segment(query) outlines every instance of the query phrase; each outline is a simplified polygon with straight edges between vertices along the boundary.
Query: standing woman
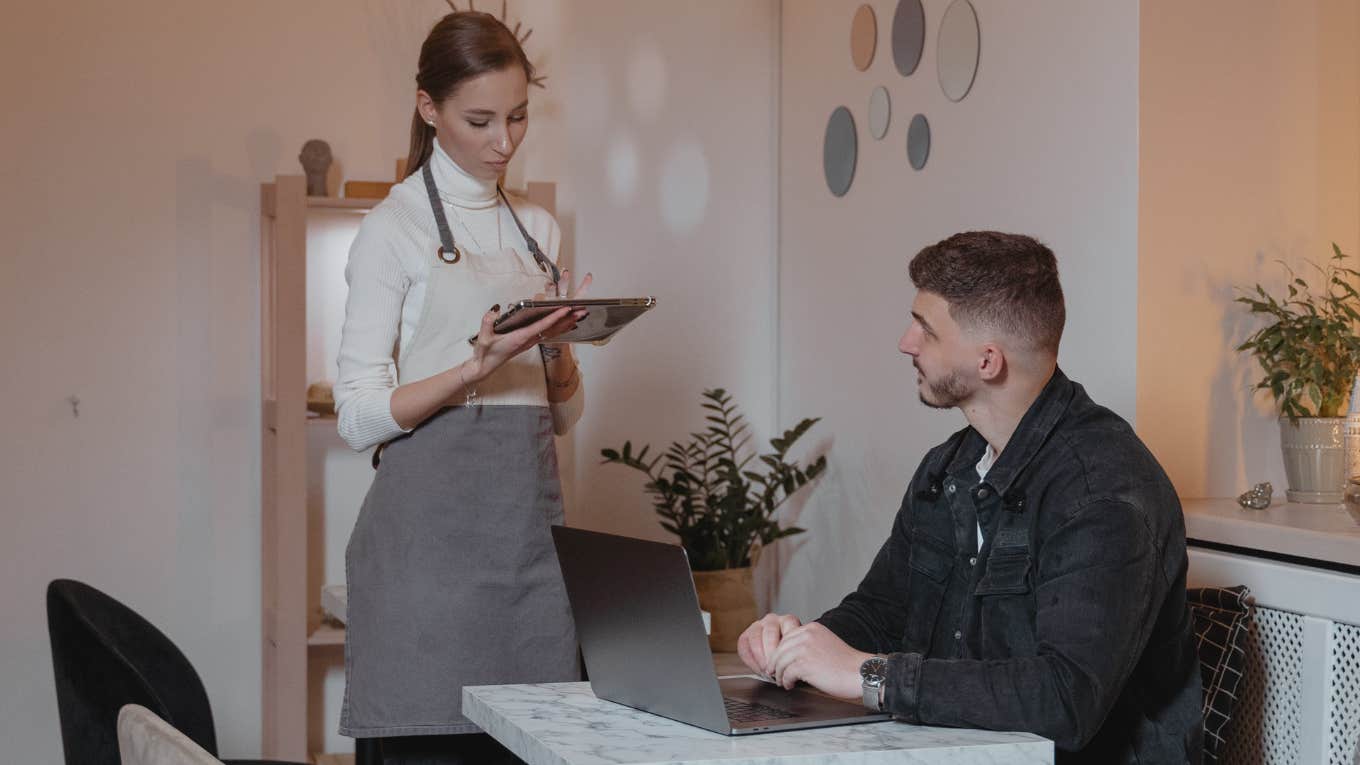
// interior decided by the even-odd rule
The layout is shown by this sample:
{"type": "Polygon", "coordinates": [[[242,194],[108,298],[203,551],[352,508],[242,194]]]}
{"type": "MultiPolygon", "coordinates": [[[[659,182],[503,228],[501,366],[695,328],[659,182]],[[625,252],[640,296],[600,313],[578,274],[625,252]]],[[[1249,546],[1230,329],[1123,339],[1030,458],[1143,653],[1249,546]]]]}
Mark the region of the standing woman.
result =
{"type": "Polygon", "coordinates": [[[408,175],[365,219],[352,247],[346,273],[349,288],[335,391],[341,436],[357,451],[381,444],[378,470],[357,520],[346,554],[348,597],[345,694],[339,732],[357,738],[378,738],[386,762],[482,763],[513,759],[460,713],[464,685],[579,680],[575,635],[549,529],[564,519],[553,436],[565,432],[581,414],[580,376],[570,346],[551,342],[582,317],[563,308],[527,328],[499,336],[491,331],[499,306],[540,293],[569,295],[569,277],[555,266],[560,236],[558,225],[546,210],[500,191],[499,180],[525,133],[532,67],[515,36],[495,16],[457,11],[437,22],[421,48],[408,175]]]}

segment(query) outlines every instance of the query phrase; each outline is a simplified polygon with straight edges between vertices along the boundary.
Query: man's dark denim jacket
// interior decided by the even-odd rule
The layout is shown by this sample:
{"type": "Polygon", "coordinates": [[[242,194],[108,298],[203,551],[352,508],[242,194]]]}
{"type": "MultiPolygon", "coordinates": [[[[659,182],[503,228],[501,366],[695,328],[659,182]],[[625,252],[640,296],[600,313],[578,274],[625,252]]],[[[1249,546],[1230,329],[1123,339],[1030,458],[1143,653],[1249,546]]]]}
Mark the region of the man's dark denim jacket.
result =
{"type": "Polygon", "coordinates": [[[1094,402],[1059,370],[1034,402],[982,482],[975,468],[986,446],[978,432],[968,427],[929,453],[911,481],[890,535],[858,589],[818,620],[855,649],[889,656],[884,695],[886,709],[902,720],[924,724],[1032,732],[1056,741],[1058,763],[1199,763],[1201,758],[1201,682],[1186,599],[1187,559],[1183,517],[1177,495],[1161,467],[1124,420],[1094,402]],[[976,522],[981,524],[985,542],[977,551],[976,522]]]}

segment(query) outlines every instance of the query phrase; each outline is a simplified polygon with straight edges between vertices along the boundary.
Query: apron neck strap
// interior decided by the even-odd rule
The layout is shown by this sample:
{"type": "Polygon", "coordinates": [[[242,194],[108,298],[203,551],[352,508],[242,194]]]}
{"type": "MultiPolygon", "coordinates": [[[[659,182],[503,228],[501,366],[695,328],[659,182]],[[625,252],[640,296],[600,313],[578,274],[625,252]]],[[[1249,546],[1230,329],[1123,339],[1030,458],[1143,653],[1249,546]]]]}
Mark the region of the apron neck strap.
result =
{"type": "MultiPolygon", "coordinates": [[[[457,255],[457,250],[434,178],[431,164],[428,160],[422,167],[422,176],[438,231],[443,252],[457,255]]],[[[530,235],[519,218],[501,186],[497,183],[497,192],[507,209],[524,239],[529,250],[534,259],[544,271],[550,274],[554,283],[560,282],[561,276],[560,269],[542,251],[536,239],[530,235]]]]}
{"type": "Polygon", "coordinates": [[[561,277],[559,269],[542,251],[535,238],[529,234],[514,210],[501,186],[497,183],[497,192],[509,211],[516,225],[526,242],[527,247],[535,260],[545,271],[550,274],[554,283],[559,282],[561,277]]]}
{"type": "Polygon", "coordinates": [[[438,231],[443,251],[452,254],[457,251],[448,221],[443,209],[442,202],[439,197],[431,166],[432,162],[428,161],[422,166],[422,175],[438,231]]]}

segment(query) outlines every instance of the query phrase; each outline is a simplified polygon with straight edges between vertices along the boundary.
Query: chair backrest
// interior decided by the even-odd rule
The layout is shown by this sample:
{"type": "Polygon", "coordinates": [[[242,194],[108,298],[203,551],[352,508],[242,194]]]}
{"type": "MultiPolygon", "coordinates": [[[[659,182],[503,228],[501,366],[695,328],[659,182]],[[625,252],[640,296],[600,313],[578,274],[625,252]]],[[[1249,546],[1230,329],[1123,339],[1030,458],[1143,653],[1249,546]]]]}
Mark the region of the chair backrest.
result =
{"type": "Polygon", "coordinates": [[[1186,592],[1193,619],[1203,687],[1204,763],[1217,762],[1225,750],[1228,725],[1232,718],[1245,665],[1245,645],[1249,629],[1251,612],[1250,590],[1243,585],[1227,588],[1215,587],[1193,588],[1186,592]]]}
{"type": "Polygon", "coordinates": [[[47,615],[66,765],[115,765],[119,763],[117,728],[118,711],[126,704],[140,704],[155,713],[213,755],[217,750],[210,705],[201,680],[185,656],[161,631],[123,604],[91,586],[72,580],[55,580],[47,587],[47,615]]]}
{"type": "Polygon", "coordinates": [[[126,704],[120,711],[117,718],[117,736],[122,765],[224,765],[221,761],[148,709],[136,704],[126,704]]]}

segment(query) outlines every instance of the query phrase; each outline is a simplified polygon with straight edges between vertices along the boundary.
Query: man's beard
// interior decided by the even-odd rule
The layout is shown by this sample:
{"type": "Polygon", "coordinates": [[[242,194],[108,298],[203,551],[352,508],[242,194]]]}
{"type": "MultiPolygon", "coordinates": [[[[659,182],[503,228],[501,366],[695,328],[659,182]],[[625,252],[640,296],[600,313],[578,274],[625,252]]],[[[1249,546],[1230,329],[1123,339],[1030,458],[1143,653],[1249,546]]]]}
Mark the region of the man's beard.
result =
{"type": "Polygon", "coordinates": [[[955,407],[970,397],[972,392],[964,381],[963,376],[956,370],[952,370],[939,380],[929,380],[922,372],[922,380],[925,386],[919,390],[920,401],[928,407],[939,409],[946,409],[955,407]]]}

